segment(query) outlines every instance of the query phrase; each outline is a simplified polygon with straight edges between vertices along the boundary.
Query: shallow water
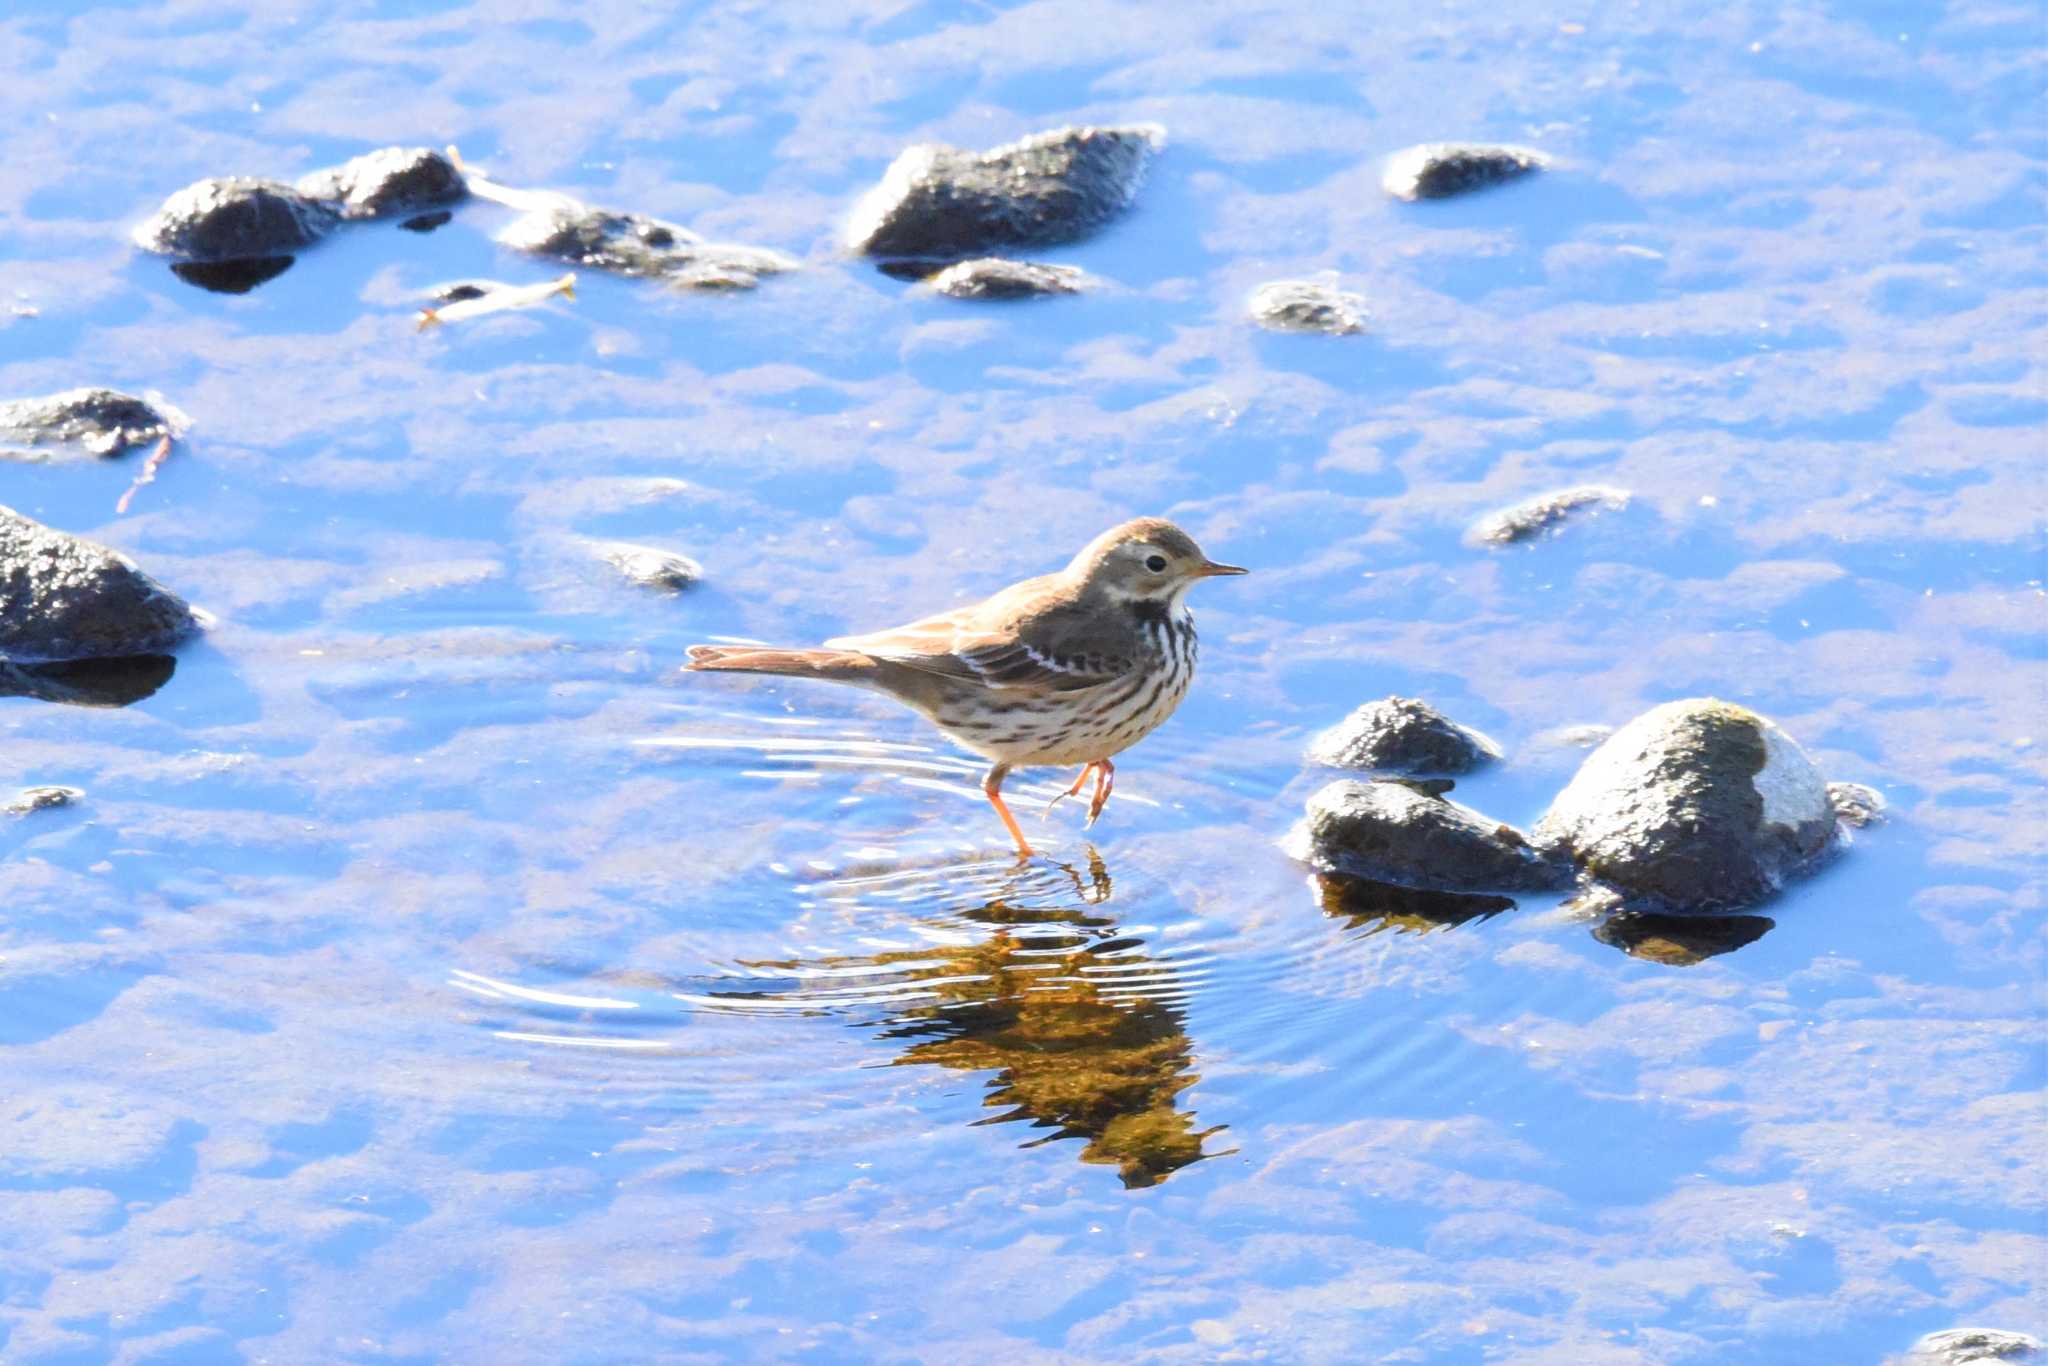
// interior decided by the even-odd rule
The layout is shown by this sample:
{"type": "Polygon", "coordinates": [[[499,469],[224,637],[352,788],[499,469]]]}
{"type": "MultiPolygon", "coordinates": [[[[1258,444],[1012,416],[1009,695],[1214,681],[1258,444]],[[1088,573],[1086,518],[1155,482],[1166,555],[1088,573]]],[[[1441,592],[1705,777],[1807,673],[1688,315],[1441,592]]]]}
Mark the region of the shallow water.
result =
{"type": "Polygon", "coordinates": [[[0,19],[0,396],[97,383],[164,392],[195,426],[125,517],[112,512],[140,463],[0,464],[0,504],[119,546],[217,620],[152,694],[121,709],[0,698],[0,798],[31,782],[82,787],[79,803],[0,823],[0,1360],[1037,1359],[1871,1361],[1956,1322],[2048,1331],[2042,1020],[2044,285],[2038,11],[2018,5],[1552,9],[1394,4],[1371,14],[1166,5],[584,6],[568,21],[490,5],[99,8],[31,0],[0,19]],[[1457,797],[1507,821],[1533,820],[1582,754],[1554,735],[1706,692],[1773,715],[1836,777],[1882,788],[1893,820],[1723,938],[1656,924],[1603,937],[1543,899],[1441,925],[1399,900],[1325,898],[1275,845],[1321,775],[1298,759],[1312,731],[1387,692],[1424,696],[1508,749],[1457,797]],[[880,698],[678,672],[685,643],[731,637],[802,642],[906,619],[1055,566],[1105,524],[1162,511],[1254,575],[1202,588],[1203,674],[1178,717],[1119,763],[1119,795],[1092,831],[1073,802],[1031,827],[1046,857],[1016,868],[961,756],[880,698]],[[471,202],[435,233],[348,228],[246,295],[204,293],[124,241],[163,194],[205,174],[295,175],[388,142],[454,144],[495,175],[797,254],[808,268],[730,298],[581,273],[575,300],[418,333],[419,293],[464,275],[533,283],[559,272],[493,246],[505,209],[471,202]],[[1173,139],[1130,217],[1090,243],[1042,255],[1112,282],[1090,297],[1013,308],[938,300],[837,254],[836,224],[899,148],[924,137],[981,147],[1066,121],[1157,119],[1173,139]],[[1441,135],[1530,142],[1566,163],[1550,177],[1449,204],[1394,204],[1376,186],[1384,154],[1441,135]],[[1242,306],[1259,282],[1325,273],[1372,304],[1371,334],[1337,340],[1256,332],[1242,306]],[[1504,553],[1467,545],[1469,523],[1508,501],[1585,481],[1631,489],[1631,508],[1504,553]],[[705,582],[676,597],[642,592],[589,556],[586,538],[654,543],[702,560],[705,582]]]}

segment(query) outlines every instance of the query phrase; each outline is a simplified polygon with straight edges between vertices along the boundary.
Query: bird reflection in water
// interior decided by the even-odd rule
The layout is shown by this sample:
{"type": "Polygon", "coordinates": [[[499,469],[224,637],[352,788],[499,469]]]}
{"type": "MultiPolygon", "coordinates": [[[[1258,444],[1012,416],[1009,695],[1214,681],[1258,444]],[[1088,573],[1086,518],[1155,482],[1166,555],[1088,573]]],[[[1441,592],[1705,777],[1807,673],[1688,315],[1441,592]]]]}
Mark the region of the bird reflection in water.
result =
{"type": "Polygon", "coordinates": [[[1170,967],[1141,953],[1142,941],[1119,933],[1116,920],[1101,909],[1112,899],[1112,879],[1092,846],[1085,873],[1064,863],[1017,873],[988,901],[948,917],[947,928],[980,927],[988,934],[973,944],[925,946],[864,956],[746,964],[842,984],[850,971],[871,987],[886,985],[894,1008],[879,1036],[906,1045],[894,1064],[996,1072],[984,1104],[1003,1111],[976,1123],[1023,1121],[1054,1131],[1023,1146],[1082,1138],[1081,1161],[1116,1166],[1126,1188],[1150,1187],[1205,1156],[1203,1142],[1222,1127],[1197,1131],[1195,1117],[1177,1108],[1178,1096],[1198,1080],[1181,1010],[1166,999],[1181,988],[1170,967]]]}

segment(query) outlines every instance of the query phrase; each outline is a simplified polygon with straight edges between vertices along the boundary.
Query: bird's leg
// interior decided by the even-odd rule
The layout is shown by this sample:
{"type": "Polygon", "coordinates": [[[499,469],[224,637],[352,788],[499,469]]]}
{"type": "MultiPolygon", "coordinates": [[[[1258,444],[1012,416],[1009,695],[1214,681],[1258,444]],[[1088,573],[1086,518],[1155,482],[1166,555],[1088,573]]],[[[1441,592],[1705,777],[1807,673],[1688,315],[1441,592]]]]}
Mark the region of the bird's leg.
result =
{"type": "Polygon", "coordinates": [[[982,784],[984,792],[1000,817],[1015,843],[1020,859],[1032,857],[1034,852],[1027,842],[1015,819],[1002,799],[1000,791],[1001,785],[1010,770],[1008,765],[999,763],[993,766],[985,776],[982,784]]]}
{"type": "Polygon", "coordinates": [[[1068,790],[1057,795],[1049,801],[1042,814],[1042,818],[1050,814],[1059,801],[1078,794],[1096,767],[1095,763],[1091,762],[1082,769],[1068,790]]]}
{"type": "Polygon", "coordinates": [[[1094,766],[1097,770],[1097,778],[1088,816],[1087,825],[1091,827],[1099,816],[1113,791],[1114,785],[1114,768],[1111,761],[1107,758],[1095,762],[1094,766]]]}

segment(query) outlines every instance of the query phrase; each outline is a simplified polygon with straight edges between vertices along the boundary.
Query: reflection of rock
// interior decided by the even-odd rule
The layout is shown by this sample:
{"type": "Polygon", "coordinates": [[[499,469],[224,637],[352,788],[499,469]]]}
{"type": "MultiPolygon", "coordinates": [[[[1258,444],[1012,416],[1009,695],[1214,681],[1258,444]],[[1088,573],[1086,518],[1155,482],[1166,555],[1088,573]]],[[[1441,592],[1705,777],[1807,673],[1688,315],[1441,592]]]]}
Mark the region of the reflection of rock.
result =
{"type": "Polygon", "coordinates": [[[686,229],[644,215],[596,209],[559,195],[517,196],[518,202],[534,201],[534,206],[499,233],[500,242],[515,249],[630,276],[661,277],[683,286],[711,289],[745,289],[754,287],[760,276],[794,270],[798,263],[781,253],[759,248],[708,243],[686,229]]]}
{"type": "Polygon", "coordinates": [[[0,403],[0,454],[6,454],[9,442],[34,447],[55,443],[72,444],[95,456],[111,457],[131,447],[179,435],[188,421],[174,410],[161,410],[145,400],[103,387],[82,387],[42,397],[0,403]]]}
{"type": "Polygon", "coordinates": [[[1388,193],[1405,200],[1445,198],[1532,174],[1549,163],[1543,152],[1515,146],[1441,142],[1416,145],[1395,154],[1387,163],[1381,184],[1388,193]]]}
{"type": "Polygon", "coordinates": [[[295,256],[286,255],[235,260],[202,262],[182,261],[171,263],[171,272],[183,281],[211,292],[237,295],[246,293],[287,270],[295,263],[295,256]]]}
{"type": "Polygon", "coordinates": [[[1632,898],[1647,897],[1667,909],[1713,910],[1745,907],[1773,893],[1786,877],[1812,864],[1834,845],[1835,818],[1822,777],[1795,741],[1769,721],[1743,708],[1713,699],[1692,699],[1657,706],[1622,728],[1589,757],[1535,829],[1544,848],[1572,858],[1587,872],[1632,898]]]}
{"type": "Polygon", "coordinates": [[[461,172],[445,154],[426,148],[387,147],[356,157],[341,165],[308,174],[297,181],[296,189],[308,198],[332,204],[344,219],[366,219],[411,213],[460,200],[469,193],[461,172]]]}
{"type": "Polygon", "coordinates": [[[67,806],[85,795],[82,789],[63,786],[40,786],[24,789],[14,798],[0,806],[0,814],[20,816],[43,810],[67,806]]]}
{"type": "Polygon", "coordinates": [[[192,261],[224,261],[288,255],[323,238],[339,219],[333,208],[279,182],[243,177],[204,179],[171,195],[151,218],[135,231],[135,240],[143,249],[192,261]]]}
{"type": "MultiPolygon", "coordinates": [[[[975,946],[935,945],[809,964],[753,963],[751,968],[825,968],[840,982],[851,969],[868,988],[887,991],[891,1021],[883,1036],[908,1044],[896,1064],[997,1072],[984,1105],[1006,1111],[986,1122],[1021,1120],[1056,1131],[1040,1143],[1065,1136],[1084,1139],[1081,1161],[1116,1166],[1126,1188],[1150,1187],[1205,1156],[1202,1142],[1216,1130],[1196,1131],[1194,1116],[1175,1108],[1179,1094],[1195,1083],[1191,1047],[1179,1009],[1146,998],[1138,988],[1164,974],[1136,951],[1140,942],[1119,934],[1114,921],[1089,909],[1021,905],[998,899],[967,917],[990,928],[991,936],[975,946]],[[875,975],[894,965],[901,976],[875,975]]],[[[1109,881],[1098,865],[1095,887],[1106,896],[1109,881]]]]}
{"type": "Polygon", "coordinates": [[[2027,1334],[1997,1329],[1970,1327],[1929,1333],[1916,1342],[1905,1360],[1907,1366],[1965,1366],[1969,1363],[2023,1361],[2034,1357],[2041,1349],[2041,1341],[2027,1334]]]}
{"type": "Polygon", "coordinates": [[[0,659],[0,696],[26,696],[45,701],[84,706],[111,707],[125,706],[155,694],[175,671],[175,659],[170,655],[148,654],[114,658],[80,660],[32,665],[13,664],[0,659]]]}
{"type": "Polygon", "coordinates": [[[1002,300],[1077,294],[1085,278],[1077,268],[986,257],[956,263],[930,277],[927,283],[934,292],[957,299],[1002,300]]]}
{"type": "Polygon", "coordinates": [[[1399,782],[1338,780],[1327,785],[1308,798],[1305,815],[1286,839],[1287,853],[1321,871],[1345,873],[1421,889],[1458,891],[1558,889],[1571,883],[1571,868],[1538,852],[1520,832],[1430,791],[1399,782]]]}
{"type": "Polygon", "coordinates": [[[1840,824],[1854,828],[1865,828],[1886,820],[1887,802],[1880,792],[1863,784],[1843,781],[1827,783],[1826,788],[1829,802],[1840,824]]]}
{"type": "Polygon", "coordinates": [[[684,555],[654,547],[621,542],[595,544],[594,551],[632,582],[648,588],[672,592],[687,588],[702,578],[702,565],[684,555]]]}
{"type": "Polygon", "coordinates": [[[1775,926],[1770,918],[1752,915],[1719,916],[1675,915],[1623,910],[1606,918],[1591,931],[1595,939],[1620,949],[1634,957],[1674,966],[1689,966],[1750,944],[1775,926]]]}
{"type": "Polygon", "coordinates": [[[1313,880],[1318,899],[1326,914],[1346,919],[1353,928],[1392,929],[1419,933],[1487,918],[1515,907],[1514,901],[1504,896],[1414,889],[1393,884],[1342,875],[1318,874],[1313,880]]]}
{"type": "Polygon", "coordinates": [[[1501,749],[1487,737],[1455,723],[1427,703],[1414,699],[1392,696],[1362,706],[1310,742],[1309,760],[1326,766],[1405,774],[1462,774],[1501,756],[1501,749]]]}
{"type": "Polygon", "coordinates": [[[1363,297],[1311,281],[1289,280],[1262,284],[1252,295],[1248,306],[1255,321],[1272,330],[1348,335],[1364,332],[1367,313],[1363,297]]]}
{"type": "Polygon", "coordinates": [[[159,653],[178,642],[198,627],[188,607],[118,552],[47,527],[0,506],[0,660],[47,661],[159,653]]]}
{"type": "Polygon", "coordinates": [[[874,256],[954,258],[1012,247],[1043,246],[1074,240],[1093,232],[1123,212],[1133,200],[1150,159],[1164,143],[1164,131],[1153,124],[1124,127],[1073,127],[1045,132],[979,153],[931,143],[904,150],[855,210],[848,240],[854,251],[874,256]]]}
{"type": "Polygon", "coordinates": [[[1553,532],[1574,515],[1602,510],[1619,510],[1627,507],[1631,497],[1627,491],[1601,485],[1585,485],[1545,494],[1489,515],[1472,528],[1468,539],[1483,545],[1506,545],[1530,540],[1553,532]]]}

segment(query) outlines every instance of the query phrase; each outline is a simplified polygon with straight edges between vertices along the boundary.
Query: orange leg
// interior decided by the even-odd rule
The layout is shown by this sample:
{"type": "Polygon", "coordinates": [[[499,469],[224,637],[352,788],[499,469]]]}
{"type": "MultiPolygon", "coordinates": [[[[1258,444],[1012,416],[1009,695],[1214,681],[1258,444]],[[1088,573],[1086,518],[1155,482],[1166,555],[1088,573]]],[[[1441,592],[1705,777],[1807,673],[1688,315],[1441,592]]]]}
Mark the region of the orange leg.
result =
{"type": "Polygon", "coordinates": [[[1015,843],[1020,859],[1033,857],[1034,852],[1026,840],[1017,822],[1001,797],[1000,787],[1009,770],[1009,765],[997,764],[989,770],[983,781],[983,789],[1015,843]]]}
{"type": "Polygon", "coordinates": [[[1097,778],[1086,824],[1091,827],[1099,816],[1114,789],[1114,767],[1110,760],[1106,758],[1096,762],[1097,778]]]}
{"type": "Polygon", "coordinates": [[[1091,773],[1096,771],[1098,765],[1094,762],[1089,762],[1079,773],[1070,788],[1054,797],[1046,806],[1043,815],[1048,817],[1060,800],[1077,795],[1086,783],[1091,773]]]}

